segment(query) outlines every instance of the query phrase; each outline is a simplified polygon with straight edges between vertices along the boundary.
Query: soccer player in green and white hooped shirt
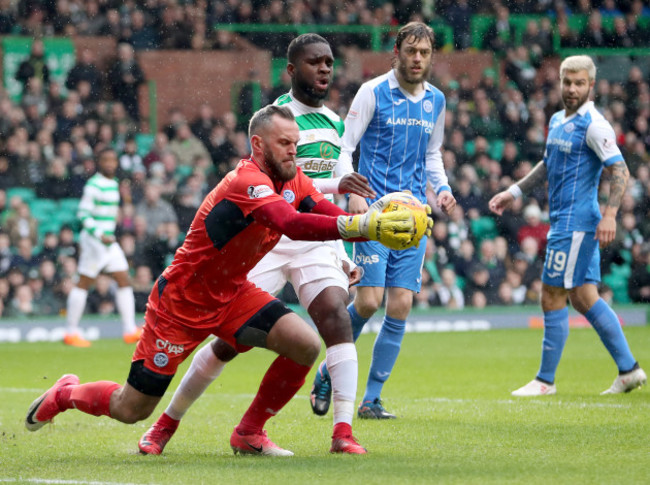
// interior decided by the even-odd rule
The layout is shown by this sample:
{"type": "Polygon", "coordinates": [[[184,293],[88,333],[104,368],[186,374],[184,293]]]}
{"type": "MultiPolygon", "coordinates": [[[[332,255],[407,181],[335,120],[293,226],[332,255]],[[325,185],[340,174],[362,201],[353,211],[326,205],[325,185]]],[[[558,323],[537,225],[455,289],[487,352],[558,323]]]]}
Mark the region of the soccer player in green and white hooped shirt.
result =
{"type": "MultiPolygon", "coordinates": [[[[273,294],[279,292],[287,281],[291,282],[303,307],[307,309],[327,347],[326,360],[331,374],[334,429],[330,451],[336,453],[363,454],[367,451],[353,438],[351,425],[354,411],[358,373],[357,353],[353,342],[350,318],[346,306],[349,299],[348,288],[359,280],[360,274],[348,257],[341,242],[294,241],[284,236],[279,242],[256,266],[248,275],[248,279],[264,290],[273,294]]],[[[292,41],[287,52],[288,62],[287,69],[292,81],[292,90],[276,100],[275,104],[288,106],[294,114],[300,130],[300,137],[297,148],[296,164],[313,179],[316,186],[323,193],[356,193],[363,197],[375,197],[365,177],[353,172],[352,166],[341,167],[338,162],[344,125],[339,116],[323,105],[331,84],[334,59],[329,43],[321,36],[314,34],[303,34],[292,41]]],[[[152,427],[140,438],[139,447],[142,453],[160,454],[177,428],[180,421],[191,405],[220,373],[223,367],[237,354],[231,347],[218,339],[198,351],[166,410],[152,427]]],[[[324,415],[328,411],[330,399],[319,399],[313,394],[310,401],[315,414],[324,415]]],[[[286,190],[282,196],[290,202],[293,194],[286,190]]]]}
{"type": "Polygon", "coordinates": [[[89,288],[92,286],[99,273],[103,270],[110,274],[119,285],[115,297],[116,305],[122,321],[124,342],[135,343],[139,339],[141,331],[135,324],[135,309],[133,292],[128,274],[128,263],[123,251],[114,238],[120,199],[118,183],[114,176],[118,166],[117,153],[112,149],[104,149],[98,155],[98,172],[89,179],[85,186],[78,210],[78,214],[83,226],[80,236],[80,255],[78,265],[79,280],[69,293],[67,301],[67,329],[64,338],[64,344],[79,347],[87,347],[92,345],[79,334],[78,326],[85,307],[89,288]]]}

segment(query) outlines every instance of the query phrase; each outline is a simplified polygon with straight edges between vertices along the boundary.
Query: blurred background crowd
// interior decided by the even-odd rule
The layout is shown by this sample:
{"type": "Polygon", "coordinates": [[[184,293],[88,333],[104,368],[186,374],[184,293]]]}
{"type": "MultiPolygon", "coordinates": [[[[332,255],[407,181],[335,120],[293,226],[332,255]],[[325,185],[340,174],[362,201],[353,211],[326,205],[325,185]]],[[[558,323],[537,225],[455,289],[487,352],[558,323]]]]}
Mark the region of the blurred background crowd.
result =
{"type": "MultiPolygon", "coordinates": [[[[416,298],[416,307],[481,308],[490,305],[537,304],[549,219],[545,187],[520,200],[501,218],[492,217],[486,203],[496,193],[527,174],[543,154],[547,121],[562,106],[556,66],[542,62],[565,47],[614,49],[644,47],[650,43],[650,8],[645,1],[582,0],[570,1],[532,0],[493,1],[337,0],[140,0],[0,0],[0,35],[33,36],[30,55],[21,62],[15,75],[23,90],[17,101],[0,88],[0,316],[60,315],[76,273],[78,230],[76,207],[86,181],[95,171],[94,153],[108,145],[118,150],[121,203],[118,238],[130,262],[138,312],[143,312],[153,281],[171,261],[204,196],[249,150],[245,124],[236,110],[218,116],[205,104],[192,117],[174,109],[145,149],[140,143],[141,127],[137,88],[146,81],[137,59],[138,51],[152,49],[235,49],[252,44],[278,50],[273,56],[282,58],[292,35],[269,44],[268,33],[237,34],[213,26],[223,24],[401,25],[415,19],[452,28],[453,39],[439,48],[455,51],[477,49],[472,40],[472,18],[478,15],[488,18],[479,49],[494,51],[503,69],[485,69],[478,84],[466,76],[430,79],[447,95],[446,131],[443,158],[459,206],[451,217],[437,216],[423,268],[423,290],[416,298]],[[63,84],[53,80],[44,56],[43,36],[110,35],[119,41],[113,65],[101,71],[91,50],[81,49],[63,84]],[[542,14],[517,31],[510,15],[542,14]],[[584,20],[579,29],[571,26],[577,15],[584,20]]],[[[616,242],[602,252],[603,297],[617,303],[650,302],[650,243],[650,188],[650,96],[648,59],[626,57],[628,63],[615,65],[616,76],[599,75],[592,99],[612,125],[632,176],[622,203],[616,242]]],[[[327,105],[343,117],[364,76],[342,66],[337,69],[327,105]]],[[[108,314],[115,312],[113,280],[101,275],[88,297],[87,313],[108,314]]],[[[331,37],[337,52],[352,44],[363,48],[364,37],[349,33],[331,37]]],[[[285,75],[276,86],[261,93],[264,104],[290,89],[285,75]]],[[[290,288],[281,296],[295,303],[290,288]]],[[[608,192],[606,179],[599,188],[605,197],[608,192]]]]}

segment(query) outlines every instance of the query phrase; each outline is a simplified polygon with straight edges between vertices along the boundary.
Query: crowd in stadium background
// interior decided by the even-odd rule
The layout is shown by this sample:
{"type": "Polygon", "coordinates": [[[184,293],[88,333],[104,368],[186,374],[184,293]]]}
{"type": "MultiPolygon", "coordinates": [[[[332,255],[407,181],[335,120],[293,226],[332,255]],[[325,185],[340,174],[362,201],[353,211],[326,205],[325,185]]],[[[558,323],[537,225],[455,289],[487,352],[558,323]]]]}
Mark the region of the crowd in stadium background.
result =
{"type": "MultiPolygon", "coordinates": [[[[542,156],[549,115],[562,108],[555,68],[542,68],[545,57],[554,56],[553,29],[560,35],[561,47],[623,47],[648,46],[650,7],[644,1],[505,1],[501,2],[325,1],[133,1],[88,0],[22,1],[0,0],[0,35],[56,36],[111,35],[134,48],[136,62],[125,62],[136,73],[138,51],[145,49],[235,49],[265,42],[261,34],[236,35],[210,26],[222,23],[314,23],[322,25],[402,25],[410,20],[442,21],[453,28],[453,50],[470,49],[470,21],[473,15],[488,14],[502,20],[485,32],[483,46],[502,58],[505,76],[488,68],[477,85],[467,77],[430,80],[447,95],[447,107],[444,161],[459,207],[449,219],[438,213],[423,270],[423,288],[416,301],[419,308],[506,305],[538,302],[548,214],[545,189],[520,202],[507,217],[493,219],[486,205],[491,196],[525,175],[542,156]],[[549,21],[531,22],[522,35],[527,41],[519,46],[508,14],[549,14],[549,21]],[[580,13],[588,17],[584,31],[571,31],[567,18],[580,13]],[[612,16],[612,31],[598,27],[612,16]]],[[[114,146],[120,155],[121,217],[119,239],[132,268],[137,311],[142,312],[154,280],[172,259],[204,195],[239,159],[250,155],[245,128],[233,111],[217,118],[207,104],[187,120],[181,112],[171,113],[149,152],[140,156],[137,144],[139,129],[137,105],[118,84],[124,77],[109,74],[126,68],[117,63],[106,74],[93,67],[93,52],[80,50],[78,63],[68,76],[65,98],[59,85],[35,68],[19,102],[0,92],[0,316],[23,317],[60,314],[75,276],[77,251],[73,203],[96,166],[92,155],[105,145],[114,146]],[[48,231],[37,216],[44,205],[54,206],[67,222],[48,231]]],[[[603,296],[617,302],[650,301],[650,246],[642,242],[650,237],[650,154],[650,70],[647,62],[632,62],[623,82],[611,82],[599,74],[593,100],[615,128],[618,143],[631,171],[631,180],[621,206],[617,241],[603,252],[603,296]]],[[[343,117],[364,77],[357,78],[343,66],[337,68],[327,105],[343,117]]],[[[88,313],[115,313],[114,291],[109,280],[100,277],[88,300],[88,313]]],[[[286,80],[262,94],[266,103],[288,90],[286,80]]],[[[335,49],[365,39],[348,34],[332,39],[335,49]]],[[[142,83],[136,74],[130,82],[142,83]]]]}

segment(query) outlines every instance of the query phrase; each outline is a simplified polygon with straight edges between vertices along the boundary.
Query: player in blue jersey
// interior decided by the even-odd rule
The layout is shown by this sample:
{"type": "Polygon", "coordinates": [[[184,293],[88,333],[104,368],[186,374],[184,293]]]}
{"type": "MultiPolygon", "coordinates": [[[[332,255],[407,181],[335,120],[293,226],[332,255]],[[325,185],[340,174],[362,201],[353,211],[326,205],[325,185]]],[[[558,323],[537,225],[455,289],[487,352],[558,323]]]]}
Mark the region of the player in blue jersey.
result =
{"type": "Polygon", "coordinates": [[[555,375],[569,331],[567,296],[574,308],[586,317],[615,361],[619,372],[611,387],[601,394],[611,394],[627,392],[646,384],[646,375],[633,357],[616,315],[606,302],[599,297],[597,285],[600,280],[600,248],[613,242],[616,232],[616,217],[628,180],[629,172],[615,140],[615,132],[607,120],[598,112],[589,98],[595,83],[596,67],[589,56],[572,56],[565,59],[560,66],[560,77],[562,97],[565,109],[554,114],[551,118],[544,157],[526,177],[506,190],[494,196],[489,204],[490,210],[499,215],[518,197],[547,180],[549,193],[550,228],[542,277],[543,285],[541,303],[544,314],[544,335],[541,364],[536,378],[524,386],[512,392],[513,396],[532,396],[556,394],[555,375]],[[602,216],[598,202],[598,187],[603,170],[611,176],[609,194],[602,216]]]}
{"type": "MultiPolygon", "coordinates": [[[[377,195],[375,199],[366,199],[350,194],[349,209],[350,213],[362,213],[377,199],[390,192],[409,190],[421,201],[425,202],[427,181],[431,184],[437,195],[437,205],[450,214],[456,203],[444,171],[440,149],[443,141],[446,102],[443,93],[426,81],[430,72],[434,38],[433,29],[420,22],[412,22],[399,29],[394,48],[395,59],[394,68],[388,72],[363,84],[354,98],[345,122],[340,163],[347,163],[352,167],[352,154],[360,142],[360,156],[358,172],[368,178],[377,195]]],[[[385,250],[378,245],[362,243],[354,245],[354,262],[363,268],[363,276],[359,284],[354,302],[349,307],[355,341],[365,324],[381,305],[386,288],[386,311],[381,330],[376,339],[365,393],[357,412],[360,418],[383,419],[396,417],[384,409],[380,397],[383,385],[390,375],[399,353],[407,318],[411,310],[414,293],[420,291],[422,266],[426,244],[424,239],[418,247],[403,251],[385,250]]],[[[312,392],[312,400],[328,401],[330,381],[325,362],[319,366],[312,392]]]]}

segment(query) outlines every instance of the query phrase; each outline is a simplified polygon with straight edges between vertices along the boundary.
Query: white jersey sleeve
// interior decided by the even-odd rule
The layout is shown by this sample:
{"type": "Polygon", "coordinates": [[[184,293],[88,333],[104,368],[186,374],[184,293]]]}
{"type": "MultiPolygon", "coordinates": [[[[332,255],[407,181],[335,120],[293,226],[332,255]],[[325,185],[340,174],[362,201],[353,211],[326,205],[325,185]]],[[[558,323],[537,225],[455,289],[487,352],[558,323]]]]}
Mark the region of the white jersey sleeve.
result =
{"type": "Polygon", "coordinates": [[[606,166],[622,160],[622,155],[617,145],[615,132],[609,122],[603,118],[596,118],[588,127],[586,136],[587,144],[602,162],[606,166]]]}
{"type": "Polygon", "coordinates": [[[355,96],[350,107],[348,114],[345,120],[345,128],[342,140],[342,148],[336,173],[337,176],[353,172],[352,161],[352,156],[375,112],[375,95],[372,89],[368,83],[364,83],[355,96]]]}
{"type": "Polygon", "coordinates": [[[428,181],[434,189],[435,193],[438,194],[444,190],[451,191],[445,171],[442,159],[441,149],[444,135],[445,121],[445,108],[443,108],[440,113],[434,125],[433,133],[428,142],[426,154],[426,172],[428,181]]]}

